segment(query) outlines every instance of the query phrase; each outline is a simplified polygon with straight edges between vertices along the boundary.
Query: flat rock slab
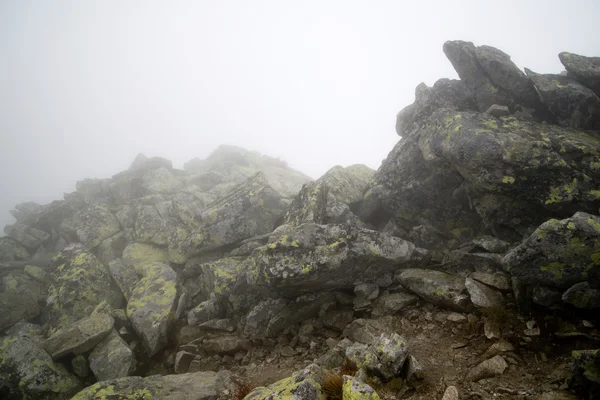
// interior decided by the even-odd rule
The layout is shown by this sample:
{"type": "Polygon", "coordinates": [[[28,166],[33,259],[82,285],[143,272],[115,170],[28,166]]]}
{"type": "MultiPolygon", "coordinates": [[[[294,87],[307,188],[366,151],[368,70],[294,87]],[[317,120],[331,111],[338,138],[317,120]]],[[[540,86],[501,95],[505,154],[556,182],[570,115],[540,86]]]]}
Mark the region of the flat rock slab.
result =
{"type": "Polygon", "coordinates": [[[92,349],[105,337],[113,330],[114,319],[107,314],[99,313],[83,319],[79,321],[72,327],[62,329],[58,331],[46,340],[43,345],[44,349],[50,354],[53,359],[57,359],[69,354],[80,354],[88,351],[92,349]]]}
{"type": "Polygon", "coordinates": [[[459,276],[435,270],[417,269],[407,269],[400,272],[396,278],[403,287],[429,302],[436,305],[456,311],[467,311],[472,307],[466,290],[464,278],[459,276]]]}
{"type": "Polygon", "coordinates": [[[475,382],[483,379],[490,378],[495,376],[500,375],[508,368],[508,365],[502,356],[498,355],[484,361],[473,368],[469,372],[466,377],[467,381],[473,381],[475,382]]]}
{"type": "Polygon", "coordinates": [[[485,308],[502,307],[504,304],[503,296],[500,292],[482,283],[470,278],[465,278],[465,286],[474,305],[478,307],[485,308]]]}

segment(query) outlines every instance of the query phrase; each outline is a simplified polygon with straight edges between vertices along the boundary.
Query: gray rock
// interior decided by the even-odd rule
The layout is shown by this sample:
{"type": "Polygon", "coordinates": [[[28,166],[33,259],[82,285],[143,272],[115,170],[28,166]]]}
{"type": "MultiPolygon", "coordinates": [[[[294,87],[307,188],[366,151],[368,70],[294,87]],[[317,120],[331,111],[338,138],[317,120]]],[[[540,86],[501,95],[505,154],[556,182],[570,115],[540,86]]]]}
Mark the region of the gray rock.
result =
{"type": "Polygon", "coordinates": [[[109,315],[102,313],[98,313],[78,321],[74,325],[62,329],[58,331],[51,336],[44,342],[43,347],[51,356],[55,360],[69,354],[79,354],[84,353],[92,349],[113,330],[114,319],[109,315]]]}
{"type": "Polygon", "coordinates": [[[156,169],[163,168],[170,170],[172,169],[172,162],[166,159],[159,157],[152,157],[150,158],[141,153],[136,156],[136,157],[129,168],[129,171],[148,171],[156,169]]]}
{"type": "Polygon", "coordinates": [[[205,340],[203,343],[203,347],[205,351],[209,354],[228,355],[233,355],[240,351],[247,351],[251,348],[251,343],[249,340],[240,338],[232,335],[225,335],[205,340]]]}
{"type": "Polygon", "coordinates": [[[502,117],[504,117],[510,115],[510,112],[507,106],[497,105],[499,104],[493,104],[495,105],[491,105],[486,111],[486,114],[490,115],[497,118],[502,117]]]}
{"type": "Polygon", "coordinates": [[[375,173],[371,168],[361,164],[356,164],[347,167],[335,166],[329,170],[316,181],[319,183],[325,183],[329,188],[329,192],[338,200],[345,204],[350,205],[358,203],[363,199],[363,195],[375,173]]]}
{"type": "Polygon", "coordinates": [[[572,77],[592,90],[600,97],[600,57],[587,57],[567,52],[562,52],[558,55],[560,60],[568,72],[568,75],[572,77]]]}
{"type": "Polygon", "coordinates": [[[560,291],[544,286],[535,286],[532,291],[531,300],[536,304],[546,307],[551,307],[558,304],[562,301],[562,295],[560,291]]]}
{"type": "Polygon", "coordinates": [[[506,274],[502,273],[492,273],[478,272],[476,271],[469,275],[469,277],[475,280],[487,285],[503,291],[508,291],[511,289],[511,285],[510,278],[506,274]]]}
{"type": "Polygon", "coordinates": [[[4,331],[22,320],[29,320],[39,315],[41,310],[38,301],[40,296],[43,296],[43,290],[39,283],[33,281],[26,275],[17,271],[12,271],[3,276],[0,282],[0,331],[4,331]]]}
{"type": "Polygon", "coordinates": [[[291,377],[276,382],[266,387],[259,387],[255,389],[244,398],[247,400],[272,399],[294,399],[319,400],[322,396],[321,377],[323,373],[322,369],[317,364],[311,364],[303,370],[296,373],[291,377]]]}
{"type": "Polygon", "coordinates": [[[459,276],[446,273],[440,271],[417,269],[407,269],[400,272],[396,277],[400,284],[406,289],[414,293],[425,300],[439,306],[451,309],[457,311],[468,311],[471,306],[465,285],[465,279],[459,276]]]}
{"type": "Polygon", "coordinates": [[[424,369],[414,356],[409,355],[405,362],[404,371],[406,380],[410,382],[411,381],[419,380],[424,378],[424,369]]]}
{"type": "Polygon", "coordinates": [[[127,377],[100,382],[93,385],[76,394],[72,400],[89,400],[96,399],[99,393],[108,391],[119,398],[134,398],[139,396],[143,396],[168,400],[217,400],[219,394],[224,390],[223,384],[224,380],[224,373],[208,372],[192,373],[161,376],[157,375],[146,377],[127,377]]]}
{"type": "Polygon", "coordinates": [[[184,351],[179,351],[176,355],[174,369],[175,373],[179,374],[183,373],[187,373],[190,367],[190,365],[195,356],[195,354],[184,351]]]}
{"type": "Polygon", "coordinates": [[[285,357],[292,357],[298,353],[290,346],[282,346],[280,350],[280,354],[285,357]]]}
{"type": "Polygon", "coordinates": [[[110,274],[119,288],[127,301],[130,297],[133,290],[137,284],[139,279],[138,275],[136,273],[134,268],[126,266],[120,259],[116,259],[109,262],[108,267],[110,274]]]}
{"type": "Polygon", "coordinates": [[[535,400],[578,400],[578,397],[567,391],[559,390],[557,391],[553,391],[545,393],[542,395],[536,398],[535,400]]]}
{"type": "Polygon", "coordinates": [[[508,365],[502,356],[498,355],[484,361],[473,368],[469,371],[466,377],[466,380],[476,382],[480,380],[493,377],[499,375],[503,374],[508,365]]]}
{"type": "Polygon", "coordinates": [[[359,369],[364,368],[371,373],[389,380],[400,375],[406,359],[408,355],[407,343],[403,338],[396,334],[387,334],[383,333],[370,345],[355,343],[346,350],[346,355],[359,369]]]}
{"type": "Polygon", "coordinates": [[[29,259],[31,256],[27,248],[20,243],[16,240],[10,237],[4,236],[6,237],[0,237],[0,261],[23,261],[29,259]]]}
{"type": "Polygon", "coordinates": [[[343,378],[343,398],[347,399],[366,400],[378,400],[379,397],[375,390],[367,384],[353,377],[345,375],[343,378]]]}
{"type": "Polygon", "coordinates": [[[144,266],[141,271],[142,277],[132,292],[127,305],[127,315],[134,329],[140,338],[149,356],[153,356],[167,344],[167,338],[169,327],[175,321],[171,314],[175,312],[175,308],[177,304],[177,275],[167,264],[156,262],[144,266]]]}
{"type": "Polygon", "coordinates": [[[36,249],[51,237],[49,234],[41,230],[22,224],[16,223],[18,224],[6,226],[4,229],[4,233],[15,240],[19,243],[26,247],[30,249],[36,249]]]}
{"type": "Polygon", "coordinates": [[[270,299],[262,301],[252,308],[246,317],[246,323],[244,329],[245,335],[252,337],[259,336],[264,330],[264,328],[272,318],[286,306],[287,302],[282,299],[270,299]]]}
{"type": "Polygon", "coordinates": [[[211,298],[207,300],[202,302],[188,312],[187,320],[189,325],[199,325],[210,320],[215,319],[222,318],[225,314],[225,310],[221,302],[215,297],[211,297],[211,298]]]}
{"type": "Polygon", "coordinates": [[[591,287],[589,282],[581,282],[574,285],[565,291],[562,296],[562,300],[567,303],[571,304],[578,308],[592,309],[600,307],[600,290],[592,288],[591,287]]]}
{"type": "Polygon", "coordinates": [[[376,320],[361,319],[357,319],[352,321],[344,331],[343,335],[349,339],[353,342],[357,342],[365,344],[370,344],[374,342],[380,334],[382,329],[381,323],[376,320]]]}
{"type": "Polygon", "coordinates": [[[237,329],[236,325],[234,321],[230,319],[213,319],[200,324],[199,325],[200,328],[212,331],[233,332],[237,329]]]}
{"type": "Polygon", "coordinates": [[[459,394],[458,389],[454,386],[448,386],[445,391],[443,395],[442,400],[459,400],[459,394]]]}
{"type": "Polygon", "coordinates": [[[267,337],[277,337],[287,328],[310,318],[317,316],[324,305],[334,303],[336,297],[331,293],[320,293],[301,296],[288,304],[274,315],[269,321],[264,332],[267,337]]]}
{"type": "Polygon", "coordinates": [[[559,125],[572,128],[593,129],[599,127],[600,117],[600,98],[590,89],[582,85],[572,78],[560,75],[538,74],[528,69],[524,69],[533,82],[539,94],[541,101],[545,104],[556,119],[559,125]]]}
{"type": "Polygon", "coordinates": [[[373,300],[378,297],[379,293],[379,286],[375,284],[373,284],[363,283],[356,286],[355,285],[354,291],[355,295],[364,297],[365,298],[369,300],[373,300]]]}
{"type": "Polygon", "coordinates": [[[342,332],[345,328],[353,319],[354,312],[350,309],[340,309],[338,310],[333,310],[326,313],[322,319],[323,321],[323,325],[328,328],[341,332],[342,332]]]}
{"type": "Polygon", "coordinates": [[[81,378],[87,378],[90,374],[90,369],[88,363],[88,361],[84,355],[80,354],[72,358],[71,364],[75,375],[81,378]]]}
{"type": "Polygon", "coordinates": [[[508,251],[509,247],[508,243],[497,238],[487,235],[485,235],[471,241],[476,245],[491,253],[504,253],[508,251]]]}
{"type": "Polygon", "coordinates": [[[109,238],[117,233],[121,230],[121,226],[115,216],[105,206],[97,205],[92,205],[75,213],[71,221],[65,220],[68,224],[63,226],[67,231],[72,229],[76,235],[77,241],[84,244],[87,249],[92,249],[97,247],[103,241],[109,238]]]}
{"type": "Polygon", "coordinates": [[[372,315],[377,316],[392,315],[402,310],[418,301],[418,297],[408,293],[402,292],[397,293],[385,293],[380,296],[374,301],[374,305],[372,315]]]}
{"type": "Polygon", "coordinates": [[[110,334],[103,339],[94,349],[89,356],[90,367],[98,381],[102,381],[129,376],[135,369],[136,361],[132,351],[124,340],[119,335],[114,329],[110,334]]]}
{"type": "Polygon", "coordinates": [[[2,392],[8,399],[45,398],[64,400],[70,399],[82,386],[75,377],[71,375],[59,364],[54,363],[50,356],[30,337],[24,336],[7,336],[0,338],[0,358],[2,362],[0,366],[0,375],[4,378],[2,384],[2,392]]]}
{"type": "Polygon", "coordinates": [[[118,259],[122,256],[124,250],[128,244],[128,240],[124,232],[121,231],[114,235],[106,239],[99,244],[96,250],[97,257],[104,265],[108,265],[112,261],[118,259]]]}
{"type": "Polygon", "coordinates": [[[514,346],[509,342],[505,340],[500,340],[489,347],[485,352],[482,357],[485,359],[489,359],[497,355],[500,355],[507,352],[511,352],[515,350],[514,346]]]}
{"type": "Polygon", "coordinates": [[[472,303],[476,306],[482,308],[489,308],[502,307],[504,304],[503,296],[500,292],[477,281],[470,278],[465,278],[465,286],[470,296],[472,303]]]}
{"type": "Polygon", "coordinates": [[[573,351],[571,355],[573,357],[569,367],[575,378],[582,378],[594,383],[600,383],[600,377],[598,371],[598,366],[600,363],[600,352],[599,348],[594,350],[581,350],[573,351]]]}

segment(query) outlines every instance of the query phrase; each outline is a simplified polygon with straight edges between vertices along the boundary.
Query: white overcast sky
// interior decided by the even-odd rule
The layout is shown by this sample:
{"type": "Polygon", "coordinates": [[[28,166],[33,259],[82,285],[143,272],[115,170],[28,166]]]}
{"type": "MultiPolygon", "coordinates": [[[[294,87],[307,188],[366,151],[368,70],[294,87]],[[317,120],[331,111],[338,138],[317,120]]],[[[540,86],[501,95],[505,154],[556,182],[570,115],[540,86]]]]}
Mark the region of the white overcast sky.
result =
{"type": "Polygon", "coordinates": [[[544,1],[411,1],[392,0],[352,1],[224,0],[202,1],[101,0],[0,0],[0,169],[1,173],[0,226],[13,220],[6,210],[21,201],[50,202],[75,189],[75,181],[88,177],[105,178],[127,168],[138,153],[169,158],[178,167],[193,157],[205,157],[220,144],[234,144],[286,160],[290,165],[316,178],[334,165],[366,164],[376,169],[399,139],[394,130],[396,112],[414,100],[414,89],[421,81],[431,85],[439,78],[457,76],[442,52],[443,41],[460,39],[495,46],[510,54],[517,65],[539,72],[561,72],[557,53],[565,50],[591,56],[600,56],[600,0],[544,1]]]}

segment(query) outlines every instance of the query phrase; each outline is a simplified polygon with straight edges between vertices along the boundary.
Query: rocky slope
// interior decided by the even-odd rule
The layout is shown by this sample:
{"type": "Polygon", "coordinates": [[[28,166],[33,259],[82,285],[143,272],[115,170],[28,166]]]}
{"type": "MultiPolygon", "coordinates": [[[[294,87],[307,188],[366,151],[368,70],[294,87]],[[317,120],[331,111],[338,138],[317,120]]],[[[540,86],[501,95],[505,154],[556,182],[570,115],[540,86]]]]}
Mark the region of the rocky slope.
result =
{"type": "Polygon", "coordinates": [[[0,396],[9,399],[231,399],[395,399],[468,398],[547,399],[593,398],[599,396],[598,310],[600,301],[600,60],[567,53],[558,55],[568,74],[548,75],[520,71],[504,52],[459,41],[445,43],[444,51],[462,79],[440,79],[432,88],[419,84],[414,103],[397,114],[397,129],[402,138],[376,172],[364,166],[334,167],[315,182],[277,160],[226,145],[204,160],[192,160],[180,172],[168,160],[138,156],[129,169],[111,178],[78,181],[76,191],[49,205],[19,204],[12,213],[17,220],[0,240],[0,396]]]}

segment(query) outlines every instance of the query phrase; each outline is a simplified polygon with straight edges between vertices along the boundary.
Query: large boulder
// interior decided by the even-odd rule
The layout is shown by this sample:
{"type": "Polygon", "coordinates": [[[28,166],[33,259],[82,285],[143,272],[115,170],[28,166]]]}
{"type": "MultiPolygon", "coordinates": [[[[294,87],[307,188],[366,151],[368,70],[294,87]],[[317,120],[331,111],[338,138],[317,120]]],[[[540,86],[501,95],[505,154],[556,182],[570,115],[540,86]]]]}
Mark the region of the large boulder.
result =
{"type": "Polygon", "coordinates": [[[71,398],[81,387],[81,383],[71,375],[59,364],[54,363],[51,357],[40,347],[35,339],[26,334],[0,337],[0,387],[0,396],[7,399],[25,399],[29,398],[38,399],[66,400],[71,398]]]}
{"type": "Polygon", "coordinates": [[[110,333],[95,346],[89,357],[89,365],[98,381],[102,381],[120,378],[128,376],[132,373],[135,367],[135,358],[131,350],[125,341],[121,338],[117,332],[113,329],[110,333]]]}
{"type": "Polygon", "coordinates": [[[429,302],[438,306],[462,312],[470,310],[471,305],[465,284],[465,280],[463,277],[440,271],[421,269],[407,269],[398,273],[396,278],[403,287],[429,302]]]}
{"type": "Polygon", "coordinates": [[[41,285],[22,271],[16,270],[2,271],[0,268],[0,332],[12,326],[21,320],[29,320],[39,315],[41,310],[40,305],[42,298],[45,297],[45,291],[41,285]]]}
{"type": "Polygon", "coordinates": [[[181,251],[190,256],[201,254],[240,242],[245,239],[267,233],[272,231],[276,222],[283,213],[284,205],[280,195],[269,186],[263,174],[257,174],[208,207],[202,214],[202,226],[198,229],[193,231],[181,246],[181,251]]]}
{"type": "Polygon", "coordinates": [[[54,259],[50,286],[48,292],[47,304],[48,322],[51,334],[57,330],[90,315],[102,302],[113,308],[120,308],[123,301],[123,296],[119,289],[114,283],[107,268],[91,253],[85,250],[82,245],[75,244],[67,247],[54,259]]]}
{"type": "Polygon", "coordinates": [[[473,95],[479,111],[484,112],[491,106],[495,104],[507,106],[513,111],[517,105],[535,109],[541,109],[535,88],[527,77],[512,61],[509,55],[495,48],[488,46],[474,46],[472,42],[456,41],[449,41],[444,43],[443,50],[461,79],[467,86],[473,95]]]}
{"type": "Polygon", "coordinates": [[[137,271],[142,278],[133,290],[127,304],[127,316],[131,322],[135,331],[140,337],[148,355],[152,356],[162,349],[167,343],[169,327],[175,319],[174,314],[177,303],[177,288],[176,283],[177,277],[175,272],[169,265],[159,262],[138,266],[137,271]]]}
{"type": "Polygon", "coordinates": [[[316,182],[325,183],[329,188],[329,192],[339,201],[345,204],[350,205],[356,204],[363,199],[363,195],[375,173],[371,168],[361,164],[357,164],[346,167],[335,166],[329,170],[321,177],[316,182]]]}
{"type": "Polygon", "coordinates": [[[292,376],[276,382],[266,387],[258,387],[248,394],[244,399],[249,400],[289,399],[323,400],[325,397],[322,391],[322,369],[313,363],[303,370],[296,373],[292,376]]]}
{"type": "Polygon", "coordinates": [[[501,239],[518,240],[532,232],[538,225],[552,216],[568,216],[579,210],[596,213],[600,192],[594,182],[600,181],[600,139],[591,133],[509,117],[499,119],[481,114],[440,109],[434,112],[413,135],[400,141],[385,160],[376,175],[377,196],[381,203],[379,212],[371,212],[370,222],[376,223],[382,214],[392,218],[400,231],[407,234],[415,226],[427,224],[443,232],[449,232],[455,240],[466,241],[480,233],[491,233],[501,239]]]}
{"type": "Polygon", "coordinates": [[[76,355],[84,353],[90,350],[112,331],[114,323],[114,319],[109,315],[102,313],[97,313],[78,321],[74,324],[58,331],[48,338],[43,344],[44,349],[50,354],[53,359],[58,359],[68,354],[72,354],[76,355]]]}
{"type": "Polygon", "coordinates": [[[98,246],[101,242],[118,233],[121,229],[119,222],[109,209],[101,205],[92,205],[75,213],[73,217],[64,221],[61,225],[62,231],[70,238],[72,242],[78,242],[83,243],[86,248],[92,249],[98,246]]]}
{"type": "Polygon", "coordinates": [[[72,400],[129,399],[148,399],[153,398],[167,400],[216,400],[223,389],[223,385],[225,374],[209,371],[165,376],[156,375],[148,377],[127,377],[103,381],[86,388],[74,396],[72,400]]]}
{"type": "Polygon", "coordinates": [[[31,256],[27,248],[16,240],[10,237],[0,237],[0,262],[9,261],[21,261],[29,259],[31,256]]]}
{"type": "Polygon", "coordinates": [[[574,128],[589,129],[600,128],[600,98],[590,89],[586,87],[574,79],[567,76],[547,74],[538,74],[528,69],[524,69],[532,80],[539,94],[541,101],[544,103],[559,125],[574,128]]]}
{"type": "Polygon", "coordinates": [[[49,239],[50,235],[44,231],[28,225],[17,223],[18,224],[6,226],[3,231],[9,236],[24,246],[29,249],[36,249],[47,240],[49,239]]]}
{"type": "Polygon", "coordinates": [[[362,382],[361,381],[350,376],[343,376],[343,399],[362,400],[380,400],[379,396],[374,390],[374,389],[367,384],[362,382]]]}
{"type": "Polygon", "coordinates": [[[586,86],[594,91],[600,97],[600,57],[587,57],[567,52],[560,52],[559,57],[560,61],[565,67],[569,75],[586,86]]]}
{"type": "Polygon", "coordinates": [[[571,286],[580,282],[588,282],[592,288],[598,289],[600,280],[600,217],[582,212],[576,212],[572,217],[561,220],[551,219],[541,225],[517,247],[508,253],[503,260],[504,265],[513,277],[517,277],[523,284],[548,286],[565,290],[571,286]]]}
{"type": "Polygon", "coordinates": [[[385,235],[375,231],[350,226],[336,225],[322,225],[308,223],[296,227],[284,225],[272,234],[267,245],[256,249],[244,263],[244,268],[249,286],[259,289],[264,289],[271,294],[289,298],[306,293],[353,287],[355,281],[369,282],[382,274],[393,271],[403,265],[417,264],[425,258],[427,252],[417,248],[411,243],[399,238],[385,235]]]}

